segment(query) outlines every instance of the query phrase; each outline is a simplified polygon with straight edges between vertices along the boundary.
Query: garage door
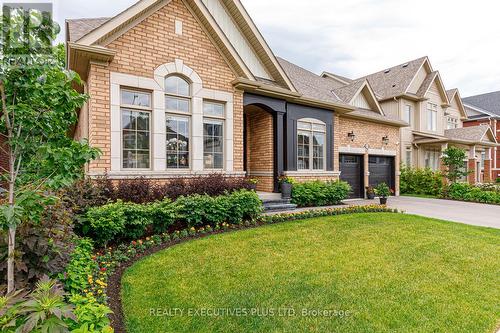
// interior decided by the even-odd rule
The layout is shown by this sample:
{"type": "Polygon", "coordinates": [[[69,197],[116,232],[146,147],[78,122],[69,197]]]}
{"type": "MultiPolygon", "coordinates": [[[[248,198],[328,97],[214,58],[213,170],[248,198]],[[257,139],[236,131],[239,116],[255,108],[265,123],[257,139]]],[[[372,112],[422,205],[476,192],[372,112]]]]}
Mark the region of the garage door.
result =
{"type": "Polygon", "coordinates": [[[358,198],[364,196],[363,177],[363,157],[359,155],[346,155],[340,154],[340,170],[341,172],[340,179],[347,182],[351,185],[352,189],[351,198],[358,198]]]}
{"type": "Polygon", "coordinates": [[[387,184],[391,189],[394,189],[394,157],[378,156],[369,156],[369,169],[370,175],[369,180],[371,186],[376,186],[383,182],[387,184]]]}

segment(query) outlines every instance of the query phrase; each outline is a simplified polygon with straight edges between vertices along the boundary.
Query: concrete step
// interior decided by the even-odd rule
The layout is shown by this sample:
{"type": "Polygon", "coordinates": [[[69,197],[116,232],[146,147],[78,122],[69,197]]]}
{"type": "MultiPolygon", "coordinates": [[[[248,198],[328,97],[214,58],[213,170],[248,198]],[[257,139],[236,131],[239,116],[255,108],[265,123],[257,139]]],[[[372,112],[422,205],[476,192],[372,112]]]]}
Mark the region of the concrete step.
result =
{"type": "Polygon", "coordinates": [[[289,203],[291,204],[286,204],[268,205],[264,206],[265,213],[266,212],[273,212],[288,211],[292,211],[296,209],[297,207],[297,205],[293,204],[289,203]]]}
{"type": "Polygon", "coordinates": [[[288,204],[292,202],[291,201],[290,199],[264,199],[260,201],[262,201],[264,205],[284,204],[288,204]]]}

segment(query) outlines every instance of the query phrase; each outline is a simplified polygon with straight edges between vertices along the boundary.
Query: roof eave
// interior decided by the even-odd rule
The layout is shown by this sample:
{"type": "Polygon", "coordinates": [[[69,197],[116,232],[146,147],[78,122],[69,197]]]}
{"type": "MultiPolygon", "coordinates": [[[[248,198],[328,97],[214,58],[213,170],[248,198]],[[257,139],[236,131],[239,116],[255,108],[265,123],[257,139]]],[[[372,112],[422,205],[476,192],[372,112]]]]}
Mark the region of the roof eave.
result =
{"type": "Polygon", "coordinates": [[[116,54],[116,51],[104,47],[98,46],[92,46],[77,44],[79,43],[67,42],[67,68],[76,72],[79,74],[83,81],[87,81],[88,69],[90,61],[95,61],[107,63],[111,62],[116,54]]]}

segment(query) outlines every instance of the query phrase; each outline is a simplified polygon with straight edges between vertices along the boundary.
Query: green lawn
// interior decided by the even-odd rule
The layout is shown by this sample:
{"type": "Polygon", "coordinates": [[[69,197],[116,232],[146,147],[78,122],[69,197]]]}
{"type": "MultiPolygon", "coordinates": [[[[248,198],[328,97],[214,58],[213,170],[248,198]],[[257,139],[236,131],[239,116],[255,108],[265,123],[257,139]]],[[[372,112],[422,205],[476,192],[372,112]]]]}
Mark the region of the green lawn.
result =
{"type": "Polygon", "coordinates": [[[500,230],[476,227],[407,215],[381,213],[328,217],[280,224],[214,236],[182,244],[160,252],[137,263],[125,272],[122,282],[122,296],[128,332],[365,332],[493,332],[500,322],[500,230]],[[231,309],[232,314],[215,317],[199,312],[189,314],[190,309],[216,309],[223,315],[222,309],[231,309]],[[324,317],[309,312],[303,315],[302,310],[330,310],[324,317]],[[172,309],[171,314],[152,315],[150,310],[164,311],[172,309]],[[293,317],[285,309],[291,308],[296,311],[293,317]],[[349,311],[345,316],[334,311],[349,311]],[[250,311],[259,311],[252,316],[250,311]]]}
{"type": "Polygon", "coordinates": [[[438,196],[423,194],[401,194],[401,196],[408,197],[426,198],[435,199],[439,198],[438,196]]]}

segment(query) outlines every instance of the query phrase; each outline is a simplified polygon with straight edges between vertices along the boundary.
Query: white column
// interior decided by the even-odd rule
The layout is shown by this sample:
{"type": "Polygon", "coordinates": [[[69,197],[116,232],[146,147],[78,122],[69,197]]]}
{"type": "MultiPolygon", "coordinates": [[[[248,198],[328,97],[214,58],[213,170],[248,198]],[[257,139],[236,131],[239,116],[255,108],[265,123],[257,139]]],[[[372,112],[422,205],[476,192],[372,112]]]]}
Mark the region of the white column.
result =
{"type": "Polygon", "coordinates": [[[192,129],[191,138],[192,170],[196,172],[197,171],[203,171],[203,110],[203,99],[200,97],[193,97],[192,106],[192,120],[191,131],[192,129]]]}

